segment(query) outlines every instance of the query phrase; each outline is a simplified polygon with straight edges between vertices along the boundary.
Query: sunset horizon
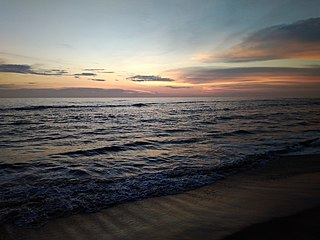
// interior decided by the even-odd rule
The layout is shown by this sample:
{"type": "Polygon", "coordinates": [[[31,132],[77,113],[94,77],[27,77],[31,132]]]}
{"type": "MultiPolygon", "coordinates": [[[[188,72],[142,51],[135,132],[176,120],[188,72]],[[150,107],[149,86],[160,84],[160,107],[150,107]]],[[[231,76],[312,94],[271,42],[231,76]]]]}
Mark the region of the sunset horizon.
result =
{"type": "Polygon", "coordinates": [[[0,0],[0,240],[237,240],[309,240],[320,239],[320,0],[53,0],[0,0]]]}
{"type": "Polygon", "coordinates": [[[16,1],[3,1],[0,16],[2,34],[0,40],[0,97],[166,97],[213,97],[218,96],[281,97],[319,97],[320,87],[320,28],[319,5],[316,0],[302,6],[300,1],[250,3],[250,1],[235,2],[231,1],[202,1],[201,5],[194,1],[100,1],[96,0],[89,3],[83,1],[73,6],[71,2],[43,2],[31,1],[27,4],[16,1]]]}

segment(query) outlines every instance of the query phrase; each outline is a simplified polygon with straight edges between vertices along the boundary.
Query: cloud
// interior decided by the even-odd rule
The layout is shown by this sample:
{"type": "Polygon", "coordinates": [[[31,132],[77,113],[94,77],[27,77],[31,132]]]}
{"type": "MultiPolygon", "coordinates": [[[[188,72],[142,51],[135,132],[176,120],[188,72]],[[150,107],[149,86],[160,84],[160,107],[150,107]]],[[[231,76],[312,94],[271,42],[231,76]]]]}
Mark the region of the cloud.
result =
{"type": "Polygon", "coordinates": [[[165,86],[166,88],[177,89],[181,89],[192,88],[189,86],[165,86]]]}
{"type": "MultiPolygon", "coordinates": [[[[57,69],[54,69],[50,70],[45,70],[44,73],[48,73],[43,75],[63,75],[68,74],[68,71],[64,70],[57,69]]],[[[38,73],[39,75],[39,72],[38,73]]]]}
{"type": "Polygon", "coordinates": [[[232,83],[255,82],[263,81],[270,82],[275,80],[288,81],[297,81],[302,83],[307,81],[320,82],[320,68],[300,68],[278,67],[254,67],[232,68],[225,68],[221,69],[206,67],[192,67],[188,68],[184,68],[166,71],[168,72],[166,73],[173,74],[176,76],[177,81],[186,83],[197,84],[220,83],[218,84],[226,83],[230,84],[232,83]]]}
{"type": "Polygon", "coordinates": [[[75,77],[78,78],[82,76],[95,76],[98,74],[92,73],[83,72],[83,73],[74,74],[75,77]]]}
{"type": "Polygon", "coordinates": [[[215,55],[205,55],[198,58],[205,62],[223,61],[224,62],[240,62],[257,61],[279,59],[320,59],[320,18],[312,18],[299,21],[292,24],[282,25],[278,25],[262,29],[247,36],[241,43],[215,55]]]}
{"type": "Polygon", "coordinates": [[[85,71],[102,71],[106,69],[101,68],[88,68],[86,69],[82,69],[85,71]]]}
{"type": "Polygon", "coordinates": [[[116,72],[110,71],[105,71],[103,72],[98,72],[101,73],[112,74],[116,72]]]}
{"type": "Polygon", "coordinates": [[[0,67],[0,72],[9,72],[14,73],[29,74],[29,73],[33,74],[33,72],[31,68],[31,66],[27,65],[10,64],[1,64],[0,67]]]}
{"type": "Polygon", "coordinates": [[[165,82],[170,82],[174,81],[173,79],[169,78],[163,78],[159,76],[145,75],[136,75],[134,76],[129,77],[126,79],[128,79],[135,82],[142,82],[151,81],[156,82],[154,81],[165,82]]]}
{"type": "Polygon", "coordinates": [[[101,98],[106,97],[144,97],[151,96],[150,92],[145,92],[132,90],[116,89],[91,88],[70,88],[54,89],[44,88],[40,89],[36,88],[22,88],[20,89],[0,89],[0,97],[2,98],[23,97],[27,98],[40,97],[56,97],[60,98],[67,97],[86,97],[90,98],[101,97],[101,98]]]}
{"type": "Polygon", "coordinates": [[[59,76],[64,75],[68,73],[67,71],[58,69],[42,70],[34,70],[30,65],[20,64],[0,64],[0,72],[14,73],[23,74],[33,74],[37,75],[54,76],[59,76]]]}
{"type": "Polygon", "coordinates": [[[90,80],[94,81],[103,82],[107,80],[103,79],[98,79],[94,78],[90,80]]]}

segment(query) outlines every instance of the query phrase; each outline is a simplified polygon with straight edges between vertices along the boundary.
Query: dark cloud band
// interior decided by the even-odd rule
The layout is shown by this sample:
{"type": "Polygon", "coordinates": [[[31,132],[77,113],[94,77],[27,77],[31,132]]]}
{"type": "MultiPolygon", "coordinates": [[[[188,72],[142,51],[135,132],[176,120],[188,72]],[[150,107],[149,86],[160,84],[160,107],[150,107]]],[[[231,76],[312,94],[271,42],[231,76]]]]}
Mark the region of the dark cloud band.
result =
{"type": "Polygon", "coordinates": [[[95,76],[98,74],[92,73],[87,73],[86,72],[82,73],[75,74],[73,75],[77,77],[86,76],[95,76]]]}
{"type": "Polygon", "coordinates": [[[193,84],[216,83],[240,81],[254,81],[258,80],[262,78],[266,79],[277,78],[284,79],[293,78],[298,80],[303,83],[305,79],[313,79],[316,81],[320,81],[320,68],[299,68],[277,67],[258,67],[236,68],[228,68],[222,69],[199,67],[194,67],[192,68],[184,68],[172,70],[167,72],[172,72],[179,76],[179,81],[193,84]]]}
{"type": "Polygon", "coordinates": [[[169,78],[164,78],[160,76],[144,75],[136,75],[134,76],[129,77],[126,79],[128,79],[135,82],[144,82],[149,81],[158,82],[156,81],[163,82],[170,82],[174,81],[173,79],[169,78]]]}
{"type": "Polygon", "coordinates": [[[59,76],[64,75],[68,73],[67,71],[58,69],[44,70],[43,71],[35,70],[29,65],[15,64],[0,64],[0,72],[14,73],[23,74],[46,75],[44,76],[59,76]]]}
{"type": "Polygon", "coordinates": [[[274,26],[260,30],[248,36],[239,44],[215,55],[204,56],[201,60],[211,62],[215,61],[232,62],[242,62],[255,61],[279,59],[320,59],[320,18],[310,18],[310,19],[298,21],[292,24],[274,26]]]}
{"type": "Polygon", "coordinates": [[[103,79],[100,79],[94,78],[90,80],[94,81],[103,82],[107,80],[103,79]]]}

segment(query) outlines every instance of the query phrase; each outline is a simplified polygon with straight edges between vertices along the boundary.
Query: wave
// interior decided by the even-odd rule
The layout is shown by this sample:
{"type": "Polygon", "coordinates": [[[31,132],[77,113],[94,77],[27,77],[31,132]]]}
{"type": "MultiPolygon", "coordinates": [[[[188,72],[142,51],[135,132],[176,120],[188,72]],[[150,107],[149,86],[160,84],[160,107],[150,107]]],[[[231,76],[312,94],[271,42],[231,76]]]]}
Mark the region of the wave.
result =
{"type": "Polygon", "coordinates": [[[13,110],[18,111],[38,111],[52,109],[72,109],[91,108],[116,108],[135,107],[146,107],[151,105],[151,103],[148,104],[144,103],[136,103],[134,104],[117,104],[97,105],[47,105],[27,106],[23,107],[7,108],[1,108],[0,110],[3,111],[13,110]]]}
{"type": "Polygon", "coordinates": [[[20,120],[22,121],[16,121],[8,124],[11,125],[33,125],[31,124],[35,125],[42,124],[38,122],[34,122],[25,120],[20,120]]]}
{"type": "MultiPolygon", "coordinates": [[[[95,212],[120,203],[152,197],[179,193],[213,183],[218,180],[244,169],[261,164],[270,159],[291,151],[298,146],[307,147],[317,142],[320,138],[314,138],[292,144],[283,149],[250,155],[234,161],[226,161],[210,166],[179,166],[153,173],[144,173],[133,175],[112,176],[104,177],[109,174],[110,169],[106,167],[107,162],[94,162],[78,163],[62,161],[49,162],[43,161],[33,161],[24,163],[8,164],[0,163],[0,173],[10,172],[10,179],[5,179],[3,174],[0,175],[0,186],[2,190],[0,194],[0,224],[8,223],[23,226],[39,226],[45,224],[48,220],[81,212],[95,212]]],[[[148,142],[139,141],[130,144],[141,146],[148,145],[148,142]]],[[[108,148],[99,148],[91,151],[103,151],[108,148]]],[[[109,148],[108,151],[117,150],[117,148],[109,148]]]]}
{"type": "Polygon", "coordinates": [[[117,152],[125,150],[123,147],[117,146],[109,146],[105,147],[97,148],[92,149],[82,150],[71,151],[58,154],[59,155],[77,156],[83,155],[81,156],[90,156],[104,154],[110,152],[117,152]]]}
{"type": "Polygon", "coordinates": [[[289,101],[285,103],[278,101],[222,101],[195,101],[198,99],[156,99],[114,100],[94,101],[69,99],[64,101],[40,100],[10,102],[2,104],[0,117],[1,121],[1,139],[0,150],[4,153],[0,161],[0,223],[11,223],[25,226],[40,225],[53,218],[64,216],[79,212],[92,212],[126,201],[187,191],[213,182],[230,174],[283,154],[302,154],[319,153],[319,103],[311,106],[308,101],[289,101]],[[13,163],[14,160],[23,164],[13,163]]]}
{"type": "Polygon", "coordinates": [[[251,134],[255,134],[253,132],[245,130],[237,130],[229,133],[225,133],[227,134],[234,135],[242,135],[251,134]]]}
{"type": "MultiPolygon", "coordinates": [[[[0,108],[0,111],[6,111],[10,110],[23,111],[44,110],[49,109],[57,109],[80,108],[104,108],[127,107],[147,107],[153,105],[178,105],[183,104],[181,105],[200,104],[200,105],[207,104],[211,104],[208,107],[212,104],[219,103],[223,103],[228,104],[238,102],[240,101],[245,104],[252,102],[252,99],[230,100],[209,99],[205,100],[186,101],[154,102],[143,103],[123,104],[100,104],[102,105],[97,104],[93,105],[78,105],[74,104],[70,105],[41,105],[27,106],[8,108],[0,108]]],[[[275,107],[290,106],[293,104],[296,106],[309,106],[313,105],[317,106],[320,99],[289,99],[278,101],[280,100],[270,100],[272,99],[258,100],[257,99],[253,101],[263,108],[270,107],[275,107]]],[[[227,111],[231,111],[235,109],[228,107],[223,107],[221,109],[215,108],[210,110],[217,110],[226,112],[227,111]]],[[[118,102],[127,102],[127,100],[118,100],[118,102]]],[[[234,116],[240,118],[242,116],[234,116]]]]}
{"type": "MultiPolygon", "coordinates": [[[[210,101],[188,101],[184,102],[155,102],[143,103],[123,104],[107,104],[97,105],[99,104],[91,105],[78,105],[74,104],[70,105],[41,105],[27,106],[8,108],[0,108],[0,111],[8,111],[12,110],[19,111],[38,111],[52,109],[69,109],[73,108],[77,109],[86,108],[115,108],[136,107],[147,107],[153,105],[169,105],[182,104],[205,103],[210,103],[210,101]]],[[[228,108],[223,108],[225,109],[220,109],[226,111],[231,110],[228,108]]]]}
{"type": "Polygon", "coordinates": [[[78,157],[76,156],[92,156],[105,154],[132,150],[140,150],[145,147],[148,147],[148,149],[153,149],[151,148],[157,149],[161,146],[166,145],[170,145],[174,144],[176,145],[183,144],[187,144],[199,142],[201,140],[198,138],[176,138],[174,139],[157,140],[141,141],[137,141],[126,143],[119,145],[108,146],[102,147],[83,150],[78,150],[65,152],[57,154],[53,154],[55,155],[66,156],[78,157]]]}
{"type": "Polygon", "coordinates": [[[152,145],[152,143],[151,142],[141,141],[136,141],[134,142],[128,143],[121,145],[108,146],[97,148],[82,150],[70,151],[62,153],[57,154],[59,155],[76,156],[91,156],[104,154],[112,152],[117,152],[129,150],[133,147],[137,147],[141,146],[152,145]]]}
{"type": "Polygon", "coordinates": [[[255,132],[246,130],[236,130],[234,131],[222,133],[217,132],[219,131],[215,131],[209,132],[208,136],[213,137],[220,138],[228,136],[238,136],[247,135],[251,135],[255,134],[255,132]]]}
{"type": "Polygon", "coordinates": [[[286,154],[288,153],[301,151],[305,148],[312,147],[319,147],[320,145],[320,141],[319,143],[320,138],[316,137],[311,139],[305,140],[298,142],[295,143],[287,146],[283,148],[278,150],[274,150],[273,153],[276,154],[286,154]]]}
{"type": "Polygon", "coordinates": [[[145,107],[149,106],[149,104],[141,103],[135,103],[137,104],[133,104],[130,106],[137,107],[145,107]]]}

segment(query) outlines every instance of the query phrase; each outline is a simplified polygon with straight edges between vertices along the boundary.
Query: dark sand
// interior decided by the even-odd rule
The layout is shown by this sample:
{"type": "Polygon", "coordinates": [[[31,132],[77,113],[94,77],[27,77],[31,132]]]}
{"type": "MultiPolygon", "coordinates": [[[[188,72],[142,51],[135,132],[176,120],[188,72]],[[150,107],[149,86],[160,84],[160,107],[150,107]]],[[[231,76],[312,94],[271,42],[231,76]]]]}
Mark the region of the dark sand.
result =
{"type": "Polygon", "coordinates": [[[297,214],[285,217],[275,218],[269,221],[262,223],[255,224],[240,231],[225,238],[225,240],[242,240],[240,239],[252,240],[261,239],[259,240],[276,239],[305,240],[309,239],[320,240],[320,230],[319,226],[320,218],[320,206],[313,208],[309,209],[297,214]]]}
{"type": "Polygon", "coordinates": [[[94,214],[80,214],[66,218],[54,220],[39,229],[29,229],[6,225],[0,227],[0,240],[14,239],[33,240],[64,240],[75,239],[79,240],[128,239],[221,239],[225,238],[232,239],[319,239],[320,219],[319,209],[320,203],[320,155],[312,156],[285,157],[271,161],[264,166],[249,170],[236,174],[209,186],[182,194],[170,196],[158,197],[116,206],[94,214]]]}

